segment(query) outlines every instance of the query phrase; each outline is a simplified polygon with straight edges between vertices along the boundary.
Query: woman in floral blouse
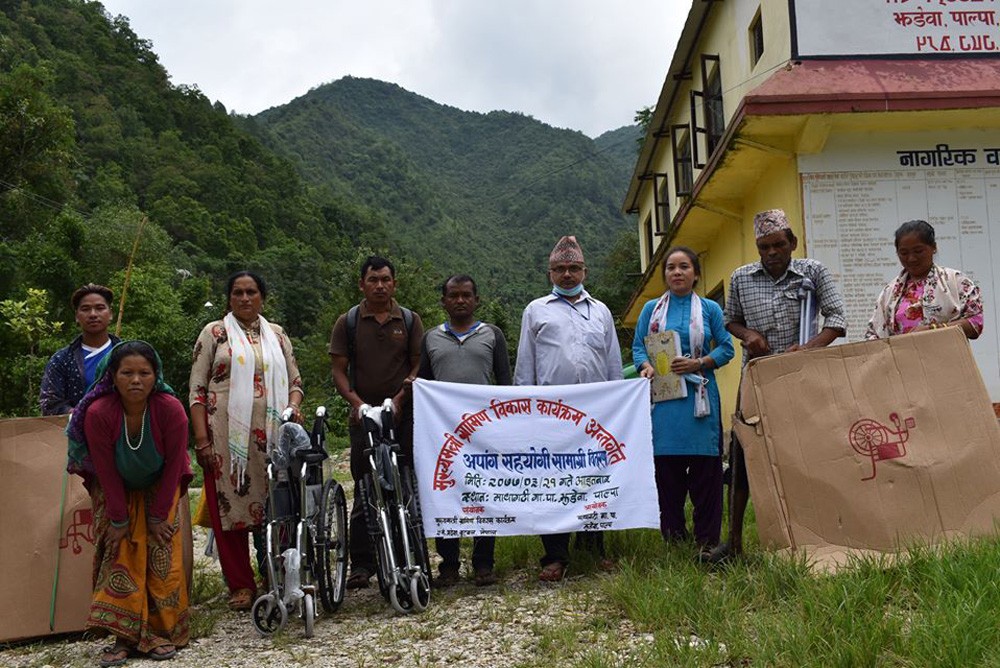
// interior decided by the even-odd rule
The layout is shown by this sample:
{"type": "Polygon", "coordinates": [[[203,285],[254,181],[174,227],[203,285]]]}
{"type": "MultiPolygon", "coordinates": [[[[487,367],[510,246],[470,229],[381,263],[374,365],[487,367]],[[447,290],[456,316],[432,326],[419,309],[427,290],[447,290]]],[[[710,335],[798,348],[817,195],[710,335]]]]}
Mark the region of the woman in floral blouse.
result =
{"type": "Polygon", "coordinates": [[[959,327],[969,339],[977,339],[983,329],[983,308],[980,290],[973,280],[959,271],[934,264],[934,255],[937,251],[934,228],[926,221],[914,220],[903,224],[895,231],[895,245],[897,256],[903,268],[901,272],[880,294],[868,325],[865,337],[869,340],[902,334],[946,327],[959,327]]]}
{"type": "Polygon", "coordinates": [[[221,568],[230,591],[229,607],[235,610],[246,610],[251,607],[256,587],[250,561],[248,531],[264,523],[267,486],[266,457],[269,443],[276,442],[281,413],[288,407],[292,407],[294,419],[301,422],[300,405],[302,398],[301,381],[289,339],[280,326],[269,322],[260,314],[267,291],[263,279],[255,273],[243,270],[230,277],[227,284],[228,311],[224,318],[205,325],[194,347],[189,399],[197,460],[204,470],[206,502],[217,543],[221,568]]]}

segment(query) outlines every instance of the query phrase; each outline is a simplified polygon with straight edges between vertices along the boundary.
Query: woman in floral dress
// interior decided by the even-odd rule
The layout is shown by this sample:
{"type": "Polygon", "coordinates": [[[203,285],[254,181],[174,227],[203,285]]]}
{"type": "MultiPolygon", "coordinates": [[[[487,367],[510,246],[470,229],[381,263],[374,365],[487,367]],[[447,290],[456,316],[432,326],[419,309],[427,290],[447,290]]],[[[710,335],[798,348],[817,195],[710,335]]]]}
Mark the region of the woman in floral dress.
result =
{"type": "Polygon", "coordinates": [[[983,306],[980,290],[973,280],[959,271],[934,264],[934,256],[937,251],[934,228],[926,221],[914,220],[903,224],[895,231],[895,245],[897,256],[903,268],[899,275],[883,289],[877,300],[865,337],[869,340],[945,327],[959,327],[969,339],[977,339],[983,329],[983,306]]]}
{"type": "Polygon", "coordinates": [[[268,442],[276,442],[281,413],[288,407],[292,407],[294,420],[301,422],[300,404],[302,400],[301,380],[289,339],[280,326],[267,321],[261,314],[267,290],[263,279],[253,272],[241,271],[230,277],[227,285],[228,311],[223,319],[209,323],[202,329],[194,348],[189,400],[197,459],[204,471],[206,502],[215,536],[221,567],[230,592],[229,607],[235,610],[247,610],[251,607],[256,587],[249,556],[248,532],[264,523],[267,488],[266,461],[268,442]]]}

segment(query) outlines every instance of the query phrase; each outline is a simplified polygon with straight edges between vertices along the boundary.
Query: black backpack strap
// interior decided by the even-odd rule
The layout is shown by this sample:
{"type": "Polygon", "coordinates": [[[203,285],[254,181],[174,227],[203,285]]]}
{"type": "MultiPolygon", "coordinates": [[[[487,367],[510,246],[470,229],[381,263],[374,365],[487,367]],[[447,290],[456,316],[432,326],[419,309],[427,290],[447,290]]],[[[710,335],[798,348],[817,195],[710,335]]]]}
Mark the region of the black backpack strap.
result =
{"type": "Polygon", "coordinates": [[[348,353],[348,376],[350,388],[354,390],[355,384],[355,344],[359,305],[353,305],[346,314],[347,349],[348,353]]]}
{"type": "Polygon", "coordinates": [[[409,309],[405,307],[400,306],[401,311],[404,323],[405,330],[407,334],[408,339],[412,328],[413,318],[413,312],[409,309]]]}

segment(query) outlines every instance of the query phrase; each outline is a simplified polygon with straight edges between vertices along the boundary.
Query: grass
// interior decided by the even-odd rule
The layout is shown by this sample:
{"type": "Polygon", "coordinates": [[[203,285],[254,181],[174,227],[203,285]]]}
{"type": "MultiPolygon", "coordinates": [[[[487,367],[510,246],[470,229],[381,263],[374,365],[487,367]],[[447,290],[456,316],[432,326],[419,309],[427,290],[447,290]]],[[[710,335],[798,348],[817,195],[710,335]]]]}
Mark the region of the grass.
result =
{"type": "MultiPolygon", "coordinates": [[[[510,623],[531,630],[529,644],[516,649],[518,668],[619,668],[642,666],[1000,666],[1000,585],[995,572],[1000,559],[1000,539],[979,539],[936,548],[914,547],[906,560],[858,559],[836,575],[815,575],[802,562],[776,557],[750,543],[748,557],[724,570],[711,571],[695,563],[693,544],[665,545],[654,530],[634,530],[607,535],[609,553],[619,559],[619,570],[612,575],[597,574],[583,554],[574,554],[572,577],[558,586],[533,581],[541,548],[537,537],[503,539],[497,542],[497,562],[504,581],[477,605],[482,624],[497,624],[498,634],[510,623]]],[[[426,614],[395,618],[378,632],[375,653],[358,652],[346,666],[392,665],[406,657],[417,665],[443,665],[457,659],[436,643],[454,602],[478,590],[462,586],[437,592],[426,614]]],[[[199,564],[194,577],[192,636],[211,636],[225,611],[225,597],[218,573],[199,564]]],[[[14,649],[32,655],[30,665],[85,665],[93,662],[56,643],[14,649]]],[[[285,650],[288,664],[307,665],[317,660],[301,644],[297,631],[276,636],[272,646],[285,650]]],[[[387,614],[382,600],[373,597],[370,606],[361,605],[352,614],[375,618],[387,614]]]]}
{"type": "MultiPolygon", "coordinates": [[[[502,582],[475,606],[482,624],[490,628],[519,668],[622,668],[636,666],[901,666],[1000,666],[1000,538],[982,538],[935,548],[912,546],[908,558],[894,561],[872,557],[857,559],[836,575],[816,575],[803,563],[763,552],[758,545],[752,512],[746,530],[747,557],[724,570],[712,571],[694,562],[694,544],[665,544],[655,530],[633,530],[606,534],[607,553],[618,560],[619,570],[611,575],[598,574],[591,556],[574,552],[569,579],[560,585],[544,585],[535,580],[542,545],[537,537],[513,537],[497,540],[496,565],[502,582]],[[503,629],[530,628],[527,640],[503,629]]],[[[422,615],[394,617],[379,597],[355,603],[349,616],[369,620],[390,619],[368,651],[357,651],[346,664],[364,668],[415,659],[412,665],[442,665],[456,661],[453,650],[437,646],[455,604],[478,591],[468,584],[434,592],[430,609],[422,615]]],[[[193,638],[212,636],[226,612],[224,587],[217,571],[197,561],[193,585],[191,628],[193,638]]],[[[94,660],[57,641],[13,649],[21,658],[31,654],[30,665],[92,665],[94,660]]],[[[298,627],[274,638],[273,647],[286,649],[289,664],[307,665],[315,660],[301,645],[298,627]]],[[[472,541],[463,541],[463,564],[469,562],[472,541]]],[[[349,474],[336,477],[349,485],[349,474]]]]}
{"type": "Polygon", "coordinates": [[[215,630],[217,623],[227,611],[226,587],[218,571],[203,560],[196,559],[193,566],[191,594],[191,610],[189,628],[191,638],[196,639],[211,636],[215,630]]]}
{"type": "Polygon", "coordinates": [[[539,642],[536,656],[521,666],[542,666],[557,661],[560,665],[592,668],[624,665],[717,666],[1000,666],[1000,589],[995,572],[1000,559],[1000,541],[994,538],[958,543],[938,549],[914,548],[909,559],[893,564],[875,558],[859,559],[836,575],[815,575],[802,563],[754,551],[749,559],[722,571],[710,571],[693,562],[694,546],[663,546],[650,551],[651,532],[634,531],[616,535],[617,548],[636,555],[622,560],[619,573],[611,577],[589,578],[563,586],[564,603],[582,614],[574,619],[539,619],[533,622],[539,642]]]}

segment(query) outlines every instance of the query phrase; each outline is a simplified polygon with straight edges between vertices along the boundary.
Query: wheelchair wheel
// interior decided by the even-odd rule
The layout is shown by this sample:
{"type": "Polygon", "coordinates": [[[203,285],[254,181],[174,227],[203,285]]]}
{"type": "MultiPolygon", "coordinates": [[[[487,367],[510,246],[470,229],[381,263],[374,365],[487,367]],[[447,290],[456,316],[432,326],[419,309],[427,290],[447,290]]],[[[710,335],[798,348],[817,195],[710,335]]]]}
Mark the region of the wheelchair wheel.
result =
{"type": "Polygon", "coordinates": [[[314,634],[315,606],[313,595],[306,593],[303,598],[303,604],[304,636],[307,638],[312,638],[314,634]]]}
{"type": "MultiPolygon", "coordinates": [[[[382,527],[379,511],[375,506],[377,498],[372,487],[374,483],[371,473],[365,473],[361,482],[360,488],[355,491],[366,512],[366,521],[371,549],[375,556],[375,562],[376,574],[381,594],[386,600],[390,600],[389,589],[392,579],[389,569],[389,561],[386,540],[382,527]]],[[[354,540],[358,540],[357,535],[354,540]]]]}
{"type": "Polygon", "coordinates": [[[283,602],[272,593],[268,593],[258,598],[254,603],[251,610],[252,621],[258,632],[263,636],[271,635],[282,629],[287,622],[288,616],[287,610],[283,602]]]}
{"type": "Polygon", "coordinates": [[[265,555],[264,559],[268,586],[271,591],[270,595],[280,599],[284,590],[285,573],[281,556],[280,535],[283,531],[282,522],[273,520],[267,523],[264,533],[264,546],[265,555]]]}
{"type": "Polygon", "coordinates": [[[314,547],[314,561],[317,577],[320,600],[325,612],[332,613],[343,603],[345,593],[348,550],[348,528],[345,496],[342,486],[332,479],[325,482],[323,487],[317,529],[317,537],[314,547]]]}
{"type": "Polygon", "coordinates": [[[410,562],[420,569],[410,574],[410,595],[414,608],[418,611],[426,610],[430,597],[430,563],[423,526],[421,512],[414,473],[407,467],[401,467],[400,474],[407,513],[407,523],[406,527],[408,542],[410,546],[410,562]]]}
{"type": "Polygon", "coordinates": [[[389,587],[389,599],[392,607],[401,613],[406,614],[417,611],[414,600],[411,595],[412,588],[410,582],[402,532],[403,529],[398,507],[394,507],[390,511],[393,537],[392,546],[396,559],[396,571],[389,587]]]}

